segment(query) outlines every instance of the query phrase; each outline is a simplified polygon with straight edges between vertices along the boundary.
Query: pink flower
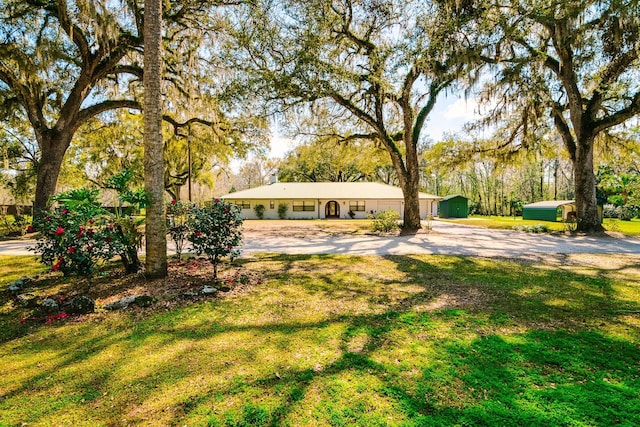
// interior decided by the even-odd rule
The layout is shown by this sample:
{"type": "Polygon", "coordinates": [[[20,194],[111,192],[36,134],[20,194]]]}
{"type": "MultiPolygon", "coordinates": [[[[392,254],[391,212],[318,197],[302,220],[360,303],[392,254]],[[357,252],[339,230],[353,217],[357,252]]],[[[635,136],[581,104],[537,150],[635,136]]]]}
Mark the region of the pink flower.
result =
{"type": "Polygon", "coordinates": [[[63,234],[65,230],[60,226],[56,229],[55,234],[57,236],[61,235],[63,234]]]}

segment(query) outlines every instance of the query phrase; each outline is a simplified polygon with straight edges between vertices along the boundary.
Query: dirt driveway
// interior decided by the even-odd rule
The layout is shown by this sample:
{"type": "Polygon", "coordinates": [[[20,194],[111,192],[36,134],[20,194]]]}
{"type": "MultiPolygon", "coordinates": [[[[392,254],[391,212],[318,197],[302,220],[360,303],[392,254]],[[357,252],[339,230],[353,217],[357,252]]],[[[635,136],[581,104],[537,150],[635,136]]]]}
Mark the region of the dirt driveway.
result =
{"type": "MultiPolygon", "coordinates": [[[[257,253],[382,255],[393,254],[401,255],[416,254],[468,255],[490,257],[523,257],[559,254],[617,254],[631,256],[640,255],[640,239],[608,236],[570,236],[551,234],[536,234],[507,230],[495,230],[436,221],[432,222],[432,231],[422,230],[415,235],[397,236],[379,236],[368,233],[369,221],[347,220],[325,220],[321,221],[299,220],[255,220],[244,222],[244,244],[241,250],[242,257],[257,253]]],[[[13,255],[34,254],[25,248],[35,245],[33,240],[0,241],[0,254],[13,255]]]]}
{"type": "Polygon", "coordinates": [[[560,234],[536,234],[507,230],[498,230],[433,221],[431,231],[423,230],[414,235],[402,236],[378,236],[367,233],[368,222],[362,221],[245,221],[245,243],[242,249],[242,255],[264,252],[295,254],[354,254],[361,255],[410,254],[429,254],[470,255],[492,257],[519,257],[533,255],[585,253],[594,254],[640,254],[640,239],[608,236],[568,236],[560,234]]]}

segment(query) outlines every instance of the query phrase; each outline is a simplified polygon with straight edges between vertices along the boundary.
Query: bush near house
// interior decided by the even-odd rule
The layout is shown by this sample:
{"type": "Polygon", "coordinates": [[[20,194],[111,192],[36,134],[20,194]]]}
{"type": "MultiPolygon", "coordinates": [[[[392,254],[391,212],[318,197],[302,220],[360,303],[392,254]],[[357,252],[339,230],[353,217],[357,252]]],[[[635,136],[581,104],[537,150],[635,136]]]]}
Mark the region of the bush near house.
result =
{"type": "Polygon", "coordinates": [[[368,218],[372,219],[372,230],[376,232],[390,232],[396,230],[401,227],[399,222],[400,216],[396,211],[392,210],[385,210],[377,213],[373,215],[368,215],[368,218]]]}
{"type": "Polygon", "coordinates": [[[285,203],[280,203],[278,206],[277,213],[278,211],[278,217],[281,219],[286,219],[287,211],[288,213],[288,205],[285,203]]]}
{"type": "Polygon", "coordinates": [[[265,206],[261,204],[258,204],[254,206],[254,211],[258,219],[262,219],[264,218],[265,206]]]}

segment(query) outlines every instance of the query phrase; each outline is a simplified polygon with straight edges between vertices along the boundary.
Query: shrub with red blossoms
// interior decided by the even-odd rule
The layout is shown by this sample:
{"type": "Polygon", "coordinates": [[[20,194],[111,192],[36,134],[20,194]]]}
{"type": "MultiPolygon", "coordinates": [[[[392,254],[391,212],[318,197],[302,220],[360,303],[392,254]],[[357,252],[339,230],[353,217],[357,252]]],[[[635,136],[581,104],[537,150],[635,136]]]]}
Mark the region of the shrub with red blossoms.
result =
{"type": "Polygon", "coordinates": [[[240,207],[216,198],[211,205],[203,208],[197,208],[193,210],[188,222],[190,231],[188,238],[192,244],[195,252],[199,255],[205,254],[214,267],[214,280],[217,280],[217,268],[222,258],[229,256],[231,261],[240,253],[236,248],[241,244],[242,240],[241,226],[243,221],[240,212],[240,207]]]}
{"type": "Polygon", "coordinates": [[[31,249],[40,255],[40,261],[55,271],[61,271],[66,275],[73,274],[88,275],[92,273],[97,262],[110,259],[117,254],[117,248],[107,240],[110,236],[106,221],[95,219],[106,213],[98,201],[98,191],[83,189],[58,194],[53,198],[59,203],[59,207],[50,210],[46,215],[35,219],[39,233],[37,245],[31,249]],[[94,224],[89,228],[89,220],[94,224]]]}

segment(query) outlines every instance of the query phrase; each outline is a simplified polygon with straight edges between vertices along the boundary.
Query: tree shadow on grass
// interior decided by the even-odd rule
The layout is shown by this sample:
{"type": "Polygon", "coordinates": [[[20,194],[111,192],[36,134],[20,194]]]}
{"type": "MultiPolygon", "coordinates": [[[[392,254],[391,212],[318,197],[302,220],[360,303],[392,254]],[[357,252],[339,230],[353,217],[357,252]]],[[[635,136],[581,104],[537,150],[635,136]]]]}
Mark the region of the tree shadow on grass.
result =
{"type": "MultiPolygon", "coordinates": [[[[637,310],[638,303],[618,300],[616,280],[543,269],[507,262],[493,263],[479,259],[443,257],[387,257],[382,260],[404,273],[400,279],[377,279],[381,288],[412,288],[379,310],[379,302],[367,314],[355,314],[346,310],[334,312],[316,321],[281,320],[294,311],[285,307],[282,318],[245,323],[238,321],[244,302],[213,301],[164,314],[156,313],[124,329],[107,329],[99,335],[53,338],[39,347],[45,353],[47,346],[64,347],[63,357],[24,380],[21,386],[2,397],[6,405],[60,377],[60,371],[79,370],[83,376],[66,389],[113,415],[123,424],[144,422],[151,409],[164,394],[172,395],[162,413],[167,424],[206,419],[210,425],[281,425],[301,420],[311,424],[356,425],[396,424],[419,425],[506,425],[637,424],[640,357],[637,344],[611,337],[593,328],[593,324],[622,322],[614,309],[620,305],[637,310]],[[197,363],[208,350],[222,352],[207,368],[227,379],[221,384],[214,380],[195,386],[204,373],[197,363]],[[151,359],[132,379],[119,377],[133,358],[147,356],[151,359]],[[115,385],[136,389],[111,403],[100,397],[115,385]],[[113,351],[118,346],[110,365],[84,369],[82,365],[113,351]],[[288,369],[300,345],[310,345],[309,360],[288,369]],[[337,343],[320,341],[319,337],[335,331],[337,343]],[[226,346],[210,349],[211,340],[223,341],[226,346]],[[191,316],[200,311],[221,317],[191,316]],[[269,352],[277,352],[278,360],[270,360],[269,352]],[[330,358],[313,353],[328,350],[330,358]]],[[[350,259],[328,256],[276,256],[265,259],[280,266],[266,275],[282,279],[276,287],[255,290],[262,295],[279,294],[290,281],[309,293],[325,292],[327,303],[348,291],[352,297],[371,303],[360,281],[376,280],[372,273],[337,280],[325,271],[329,262],[337,275],[349,270],[354,263],[371,262],[369,258],[350,259]]],[[[55,418],[62,402],[26,417],[28,423],[55,418]]]]}

